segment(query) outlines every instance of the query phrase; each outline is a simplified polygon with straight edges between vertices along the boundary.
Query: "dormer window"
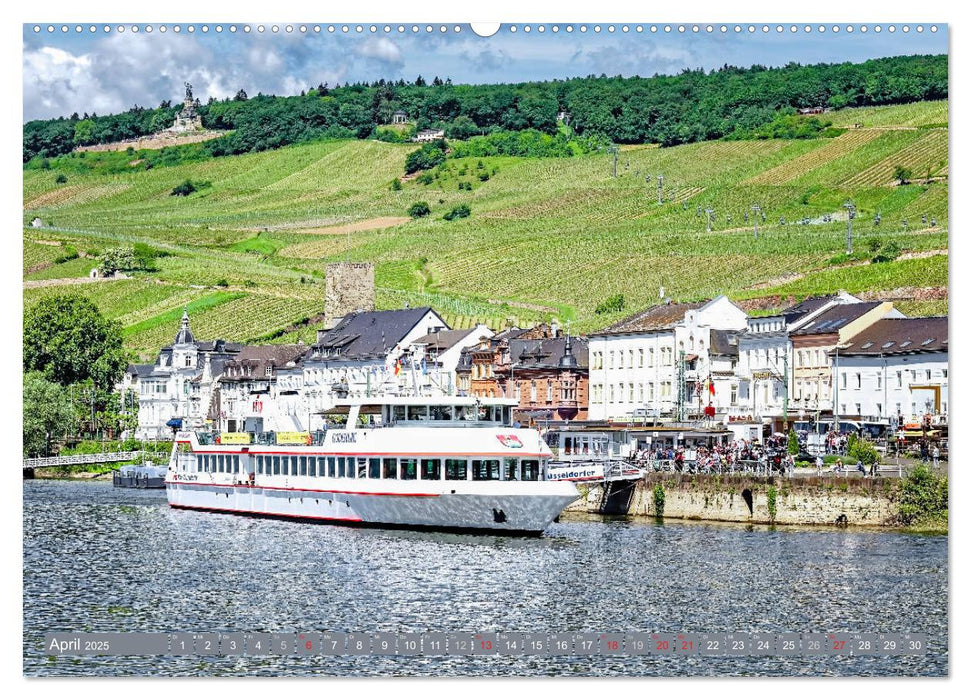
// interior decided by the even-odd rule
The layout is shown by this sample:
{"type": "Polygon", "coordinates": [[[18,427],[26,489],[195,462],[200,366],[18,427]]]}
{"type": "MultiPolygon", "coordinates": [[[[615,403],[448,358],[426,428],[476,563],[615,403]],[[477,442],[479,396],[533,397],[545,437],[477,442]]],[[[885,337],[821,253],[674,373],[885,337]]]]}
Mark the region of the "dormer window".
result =
{"type": "Polygon", "coordinates": [[[191,367],[191,358],[190,356],[186,356],[185,359],[185,367],[191,367]]]}
{"type": "Polygon", "coordinates": [[[265,369],[265,376],[269,377],[272,376],[272,367],[271,365],[267,365],[265,369]]]}

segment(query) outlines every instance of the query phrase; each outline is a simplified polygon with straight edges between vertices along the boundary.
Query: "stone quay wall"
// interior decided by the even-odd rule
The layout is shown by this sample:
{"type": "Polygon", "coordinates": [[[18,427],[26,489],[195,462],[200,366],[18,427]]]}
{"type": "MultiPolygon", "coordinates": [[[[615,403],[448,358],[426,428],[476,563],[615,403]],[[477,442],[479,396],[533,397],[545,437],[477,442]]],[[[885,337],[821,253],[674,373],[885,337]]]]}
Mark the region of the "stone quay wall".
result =
{"type": "MultiPolygon", "coordinates": [[[[824,477],[786,479],[771,477],[653,474],[635,482],[614,482],[612,489],[633,488],[626,515],[657,518],[654,495],[655,486],[660,484],[664,491],[663,517],[670,518],[761,524],[808,525],[895,526],[898,511],[899,481],[893,478],[855,479],[824,477]],[[775,514],[770,509],[770,493],[773,488],[775,492],[775,514]]],[[[603,495],[603,484],[580,486],[583,496],[566,509],[573,512],[598,513],[603,495]]]]}

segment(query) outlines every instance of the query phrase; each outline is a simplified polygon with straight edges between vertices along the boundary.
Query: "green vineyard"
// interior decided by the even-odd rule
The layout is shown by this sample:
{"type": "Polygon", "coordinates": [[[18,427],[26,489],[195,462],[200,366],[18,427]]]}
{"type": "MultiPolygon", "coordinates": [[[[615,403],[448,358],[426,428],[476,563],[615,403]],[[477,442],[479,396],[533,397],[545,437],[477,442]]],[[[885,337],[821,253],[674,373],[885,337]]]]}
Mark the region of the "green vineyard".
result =
{"type": "MultiPolygon", "coordinates": [[[[798,297],[841,289],[890,298],[895,289],[947,288],[948,158],[947,103],[933,102],[833,112],[825,116],[846,131],[831,139],[717,141],[673,147],[622,146],[616,158],[606,152],[568,158],[491,157],[451,159],[419,178],[404,178],[404,160],[415,146],[374,141],[323,141],[271,151],[112,174],[76,154],[50,159],[49,169],[24,169],[24,304],[67,290],[87,296],[124,326],[127,346],[145,358],[172,339],[181,309],[188,304],[197,336],[238,341],[310,342],[322,307],[326,263],[346,260],[375,262],[378,307],[433,305],[454,326],[526,324],[554,317],[583,333],[662,299],[694,300],[723,293],[738,299],[798,297]],[[159,252],[151,270],[130,272],[132,279],[81,283],[106,250],[137,243],[159,252]],[[869,254],[892,240],[904,255],[897,261],[864,265],[869,254]],[[846,256],[846,201],[855,204],[854,256],[846,256]],[[624,295],[624,310],[597,315],[596,306],[614,294],[624,295]],[[412,220],[406,212],[418,200],[429,204],[430,215],[412,220]],[[189,197],[171,196],[172,189],[187,180],[200,185],[189,197]],[[459,204],[470,207],[470,217],[446,222],[444,215],[459,204]],[[900,168],[910,172],[905,183],[894,179],[900,168]]],[[[947,299],[902,304],[910,313],[947,311],[947,299]]]]}

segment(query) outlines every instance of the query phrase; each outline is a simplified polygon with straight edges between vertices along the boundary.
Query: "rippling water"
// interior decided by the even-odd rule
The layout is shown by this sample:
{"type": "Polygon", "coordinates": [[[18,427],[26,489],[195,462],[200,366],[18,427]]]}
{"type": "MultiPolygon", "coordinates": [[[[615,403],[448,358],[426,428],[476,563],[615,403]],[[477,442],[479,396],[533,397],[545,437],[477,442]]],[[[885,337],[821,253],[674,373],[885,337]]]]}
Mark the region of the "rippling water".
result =
{"type": "Polygon", "coordinates": [[[947,675],[947,538],[870,531],[757,529],[716,525],[573,520],[553,524],[543,538],[524,539],[346,528],[174,510],[168,507],[163,492],[116,489],[102,482],[24,481],[24,673],[32,675],[947,675]],[[917,632],[929,635],[931,651],[926,656],[874,657],[467,657],[48,657],[42,650],[45,633],[66,631],[117,632],[300,632],[305,631],[418,632],[630,632],[917,632]]]}

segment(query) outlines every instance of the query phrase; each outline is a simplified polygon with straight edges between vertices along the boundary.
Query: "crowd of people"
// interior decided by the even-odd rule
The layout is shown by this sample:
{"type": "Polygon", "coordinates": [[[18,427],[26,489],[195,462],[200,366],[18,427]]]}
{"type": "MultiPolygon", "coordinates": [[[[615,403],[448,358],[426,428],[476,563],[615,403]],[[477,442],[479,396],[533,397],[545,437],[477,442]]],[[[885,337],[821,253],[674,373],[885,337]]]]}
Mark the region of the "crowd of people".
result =
{"type": "Polygon", "coordinates": [[[655,471],[673,471],[691,473],[734,473],[743,472],[769,474],[774,473],[792,474],[795,467],[795,457],[787,453],[786,438],[771,437],[760,443],[755,441],[741,440],[709,447],[699,446],[689,449],[681,447],[647,448],[638,451],[632,456],[636,467],[655,471]]]}

